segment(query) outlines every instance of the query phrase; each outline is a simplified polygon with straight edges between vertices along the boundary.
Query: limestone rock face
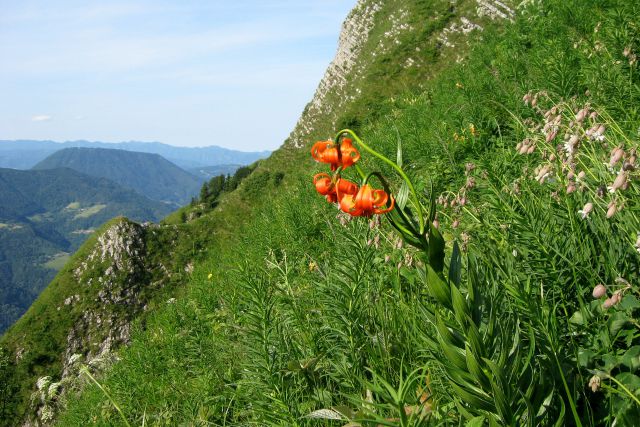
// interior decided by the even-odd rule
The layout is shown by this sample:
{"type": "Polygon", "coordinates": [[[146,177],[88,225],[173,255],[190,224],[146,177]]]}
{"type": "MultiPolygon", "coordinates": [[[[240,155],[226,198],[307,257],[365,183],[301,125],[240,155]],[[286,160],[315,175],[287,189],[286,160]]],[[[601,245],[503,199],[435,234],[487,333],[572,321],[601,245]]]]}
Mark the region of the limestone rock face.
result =
{"type": "Polygon", "coordinates": [[[336,56],[327,69],[315,92],[312,101],[308,104],[290,136],[289,143],[293,146],[299,148],[306,145],[305,137],[313,131],[315,122],[319,117],[330,116],[348,99],[348,95],[345,91],[347,87],[347,76],[354,71],[354,66],[363,48],[369,37],[369,33],[374,25],[376,12],[380,10],[382,1],[359,0],[342,25],[336,56]],[[335,99],[330,103],[325,102],[328,94],[333,94],[335,99]]]}
{"type": "Polygon", "coordinates": [[[79,292],[64,299],[58,310],[69,310],[70,316],[75,306],[81,307],[81,311],[76,313],[67,334],[66,347],[62,359],[62,371],[57,375],[42,377],[36,382],[32,399],[33,409],[30,416],[24,422],[24,426],[47,425],[54,422],[57,411],[64,404],[66,390],[80,387],[82,382],[80,371],[81,365],[92,371],[103,369],[118,358],[114,352],[119,347],[130,342],[131,324],[145,308],[148,300],[143,291],[148,287],[161,288],[163,283],[152,282],[150,273],[156,266],[150,265],[147,256],[145,235],[150,229],[158,226],[150,224],[141,225],[123,218],[118,220],[101,234],[87,256],[79,262],[72,272],[79,292]]]}
{"type": "Polygon", "coordinates": [[[111,226],[99,237],[95,246],[86,259],[73,272],[80,286],[97,287],[94,300],[90,305],[96,309],[85,311],[72,327],[67,336],[67,346],[64,357],[63,378],[68,374],[73,356],[81,353],[88,362],[96,357],[101,358],[115,347],[129,342],[130,332],[130,323],[143,308],[146,302],[139,294],[146,283],[145,277],[147,270],[145,257],[146,253],[144,235],[148,226],[122,220],[111,226]]]}

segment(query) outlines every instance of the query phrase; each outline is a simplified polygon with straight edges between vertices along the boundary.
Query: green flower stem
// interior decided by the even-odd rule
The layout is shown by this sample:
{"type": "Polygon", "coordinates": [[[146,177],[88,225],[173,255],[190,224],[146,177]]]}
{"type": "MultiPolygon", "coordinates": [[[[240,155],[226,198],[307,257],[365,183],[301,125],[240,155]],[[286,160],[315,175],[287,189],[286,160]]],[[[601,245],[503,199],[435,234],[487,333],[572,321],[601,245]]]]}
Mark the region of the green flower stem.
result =
{"type": "Polygon", "coordinates": [[[371,154],[383,161],[393,168],[402,178],[407,184],[412,195],[413,202],[417,210],[420,224],[420,234],[424,234],[424,219],[422,210],[422,206],[419,201],[413,184],[403,170],[397,164],[378,152],[374,150],[366,144],[350,129],[343,129],[337,133],[336,140],[337,142],[342,134],[346,133],[352,136],[358,144],[371,154]]]}
{"type": "Polygon", "coordinates": [[[605,372],[598,372],[601,374],[606,378],[611,380],[624,390],[625,393],[619,391],[612,387],[602,384],[606,387],[608,387],[613,391],[619,393],[623,395],[626,393],[626,394],[634,400],[636,404],[640,405],[640,400],[623,384],[615,378],[607,373],[605,372]]]}
{"type": "Polygon", "coordinates": [[[101,385],[89,371],[87,367],[83,366],[80,371],[87,376],[103,393],[107,398],[113,405],[121,417],[124,422],[126,426],[131,427],[131,425],[128,421],[123,412],[116,402],[103,386],[101,385]]]}
{"type": "Polygon", "coordinates": [[[364,179],[366,176],[366,174],[358,164],[354,164],[354,167],[362,179],[364,179]]]}

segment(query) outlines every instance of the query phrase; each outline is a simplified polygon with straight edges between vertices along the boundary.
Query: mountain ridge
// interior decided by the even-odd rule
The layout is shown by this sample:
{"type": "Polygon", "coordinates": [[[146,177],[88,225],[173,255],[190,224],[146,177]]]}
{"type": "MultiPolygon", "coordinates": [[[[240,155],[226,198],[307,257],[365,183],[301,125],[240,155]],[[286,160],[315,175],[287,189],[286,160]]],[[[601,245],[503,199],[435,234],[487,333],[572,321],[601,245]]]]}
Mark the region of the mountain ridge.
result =
{"type": "Polygon", "coordinates": [[[200,191],[201,180],[167,160],[158,154],[113,149],[78,147],[71,147],[57,151],[33,166],[31,170],[54,169],[62,167],[66,167],[88,175],[108,179],[151,199],[173,204],[174,208],[187,203],[200,191]]]}
{"type": "Polygon", "coordinates": [[[37,163],[60,149],[76,147],[118,149],[159,154],[184,169],[222,164],[248,164],[269,155],[270,151],[247,152],[229,149],[213,145],[205,147],[179,147],[157,142],[143,142],[133,141],[114,143],[81,140],[60,142],[45,140],[0,140],[0,167],[5,167],[19,169],[29,169],[37,163]]]}

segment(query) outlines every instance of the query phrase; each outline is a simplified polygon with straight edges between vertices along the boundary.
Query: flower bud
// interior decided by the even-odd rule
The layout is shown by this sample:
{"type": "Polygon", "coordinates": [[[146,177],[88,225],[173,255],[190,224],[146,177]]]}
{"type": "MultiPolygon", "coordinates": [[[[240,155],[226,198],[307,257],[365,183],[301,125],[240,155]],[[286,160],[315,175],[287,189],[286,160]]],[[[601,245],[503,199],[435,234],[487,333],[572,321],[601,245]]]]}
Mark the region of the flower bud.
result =
{"type": "Polygon", "coordinates": [[[617,207],[614,201],[613,201],[609,203],[608,208],[606,215],[607,218],[611,218],[617,211],[617,207]]]}
{"type": "Polygon", "coordinates": [[[611,299],[612,305],[616,305],[620,302],[622,298],[621,291],[619,290],[615,292],[614,293],[610,299],[611,299]]]}
{"type": "Polygon", "coordinates": [[[616,148],[612,154],[610,158],[609,165],[613,166],[621,160],[624,154],[623,150],[619,148],[616,148]]]}
{"type": "Polygon", "coordinates": [[[459,225],[459,220],[455,220],[452,224],[452,228],[454,228],[454,229],[458,227],[459,225]]]}
{"type": "Polygon", "coordinates": [[[593,298],[595,299],[599,299],[606,295],[606,287],[602,284],[598,284],[598,285],[594,287],[592,294],[593,298]]]}
{"type": "Polygon", "coordinates": [[[616,178],[612,186],[610,187],[610,191],[613,192],[620,188],[625,184],[627,180],[626,173],[623,171],[621,171],[616,178]]]}

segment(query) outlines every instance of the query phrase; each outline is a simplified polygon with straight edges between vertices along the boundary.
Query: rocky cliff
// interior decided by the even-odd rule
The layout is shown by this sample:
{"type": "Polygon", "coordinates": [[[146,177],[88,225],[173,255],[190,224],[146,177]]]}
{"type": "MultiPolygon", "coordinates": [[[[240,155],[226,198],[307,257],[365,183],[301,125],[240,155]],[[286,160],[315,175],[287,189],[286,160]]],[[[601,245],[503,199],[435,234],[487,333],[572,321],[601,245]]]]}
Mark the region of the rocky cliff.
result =
{"type": "Polygon", "coordinates": [[[42,425],[52,420],[58,407],[64,404],[65,390],[79,385],[79,366],[87,366],[94,370],[102,368],[118,358],[113,352],[120,346],[129,343],[133,323],[145,312],[151,300],[158,297],[173,275],[164,260],[170,256],[171,244],[176,235],[176,227],[171,225],[139,224],[119,217],[108,224],[85,244],[28,311],[8,332],[2,339],[0,346],[8,350],[15,367],[14,379],[17,389],[13,401],[16,411],[13,415],[23,414],[25,425],[42,425]],[[147,244],[160,238],[169,243],[166,247],[154,245],[155,253],[149,256],[147,244]]]}

